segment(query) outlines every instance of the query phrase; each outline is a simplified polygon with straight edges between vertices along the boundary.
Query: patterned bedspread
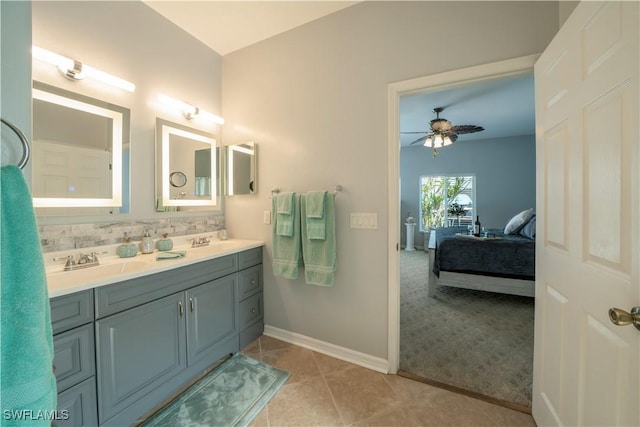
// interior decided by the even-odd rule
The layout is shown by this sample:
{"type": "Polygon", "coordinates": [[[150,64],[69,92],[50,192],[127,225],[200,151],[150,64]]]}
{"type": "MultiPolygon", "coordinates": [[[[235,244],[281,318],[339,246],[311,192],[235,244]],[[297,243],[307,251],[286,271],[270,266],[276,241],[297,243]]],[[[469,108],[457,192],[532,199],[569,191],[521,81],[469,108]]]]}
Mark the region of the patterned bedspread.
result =
{"type": "Polygon", "coordinates": [[[489,233],[495,234],[496,239],[483,240],[460,236],[456,236],[457,233],[467,234],[467,229],[458,227],[436,228],[436,246],[435,261],[433,267],[434,274],[439,277],[440,271],[445,271],[529,280],[535,280],[535,241],[518,235],[504,235],[501,230],[489,230],[489,233]]]}

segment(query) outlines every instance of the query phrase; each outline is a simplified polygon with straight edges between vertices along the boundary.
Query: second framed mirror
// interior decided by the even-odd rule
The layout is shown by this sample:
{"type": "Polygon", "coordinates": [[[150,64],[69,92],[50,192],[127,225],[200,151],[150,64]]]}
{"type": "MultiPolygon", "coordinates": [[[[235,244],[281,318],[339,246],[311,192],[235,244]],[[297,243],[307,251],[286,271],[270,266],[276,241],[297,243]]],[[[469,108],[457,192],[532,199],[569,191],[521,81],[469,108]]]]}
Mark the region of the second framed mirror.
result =
{"type": "Polygon", "coordinates": [[[219,171],[219,149],[214,135],[209,133],[157,118],[156,123],[156,211],[197,210],[220,210],[219,171]]]}
{"type": "Polygon", "coordinates": [[[226,171],[225,176],[226,180],[225,185],[225,194],[229,196],[255,194],[257,190],[257,146],[254,142],[248,142],[244,143],[225,146],[225,157],[226,171]]]}

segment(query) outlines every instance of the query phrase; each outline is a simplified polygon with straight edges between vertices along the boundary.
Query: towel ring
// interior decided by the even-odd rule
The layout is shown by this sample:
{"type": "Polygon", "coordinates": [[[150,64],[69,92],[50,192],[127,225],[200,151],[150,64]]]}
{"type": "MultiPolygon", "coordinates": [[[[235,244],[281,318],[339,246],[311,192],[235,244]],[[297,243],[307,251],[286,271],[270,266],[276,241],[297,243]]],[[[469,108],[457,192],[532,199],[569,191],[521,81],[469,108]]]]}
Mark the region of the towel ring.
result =
{"type": "Polygon", "coordinates": [[[21,169],[28,163],[30,156],[30,149],[28,141],[25,135],[17,126],[1,117],[0,119],[1,123],[5,124],[8,127],[18,136],[21,142],[23,150],[23,154],[21,159],[17,166],[21,169]]]}

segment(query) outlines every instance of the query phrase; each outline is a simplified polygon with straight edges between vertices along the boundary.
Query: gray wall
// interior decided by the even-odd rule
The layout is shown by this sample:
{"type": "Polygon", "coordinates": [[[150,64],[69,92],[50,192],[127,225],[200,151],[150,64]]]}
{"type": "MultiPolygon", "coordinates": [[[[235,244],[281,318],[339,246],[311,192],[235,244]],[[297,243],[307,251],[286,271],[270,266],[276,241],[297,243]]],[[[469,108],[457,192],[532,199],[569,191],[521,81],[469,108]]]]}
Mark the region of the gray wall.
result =
{"type": "MultiPolygon", "coordinates": [[[[75,82],[64,79],[52,66],[34,62],[33,71],[34,79],[91,97],[102,99],[131,109],[131,196],[130,213],[116,217],[39,218],[39,223],[53,224],[75,222],[122,221],[137,219],[178,217],[181,213],[155,213],[155,161],[155,121],[157,117],[211,133],[220,135],[220,127],[187,120],[180,112],[166,108],[157,102],[157,96],[161,93],[192,103],[212,113],[221,115],[221,91],[222,57],[189,34],[141,2],[123,1],[77,1],[55,2],[33,2],[32,11],[33,44],[60,54],[77,59],[136,84],[136,91],[132,93],[99,85],[87,80],[75,82]]],[[[197,216],[212,213],[191,213],[197,216]]]]}
{"type": "MultiPolygon", "coordinates": [[[[421,146],[403,148],[400,155],[401,187],[401,218],[406,218],[409,211],[419,223],[419,176],[443,174],[454,175],[473,174],[476,178],[476,214],[480,216],[481,225],[492,228],[503,228],[511,217],[522,210],[535,207],[535,135],[525,136],[485,140],[459,141],[451,146],[441,150],[436,158],[432,158],[432,151],[421,146]]],[[[423,246],[423,237],[416,226],[415,245],[423,246]]],[[[403,243],[405,240],[406,229],[402,227],[403,243]]]]}
{"type": "MultiPolygon", "coordinates": [[[[31,31],[29,24],[31,20],[31,5],[27,2],[11,2],[1,1],[0,6],[0,56],[0,72],[1,80],[0,95],[0,116],[17,126],[25,135],[30,142],[31,139],[31,68],[24,65],[30,63],[31,31]]],[[[2,153],[1,154],[2,165],[9,164],[17,164],[23,155],[21,145],[17,136],[7,127],[3,124],[0,131],[2,153]]],[[[31,167],[29,163],[22,172],[28,178],[31,167]]]]}
{"type": "Polygon", "coordinates": [[[265,264],[265,319],[267,324],[374,356],[387,359],[388,261],[388,226],[388,134],[387,89],[391,82],[542,52],[558,30],[558,2],[502,2],[364,2],[226,56],[223,62],[223,110],[226,121],[223,132],[225,144],[254,141],[259,144],[259,192],[256,196],[228,198],[226,202],[227,225],[233,237],[258,238],[267,241],[265,264]],[[306,285],[302,279],[291,281],[274,277],[269,266],[271,242],[269,226],[262,222],[263,211],[270,210],[269,190],[277,187],[285,190],[303,192],[316,189],[332,189],[338,183],[346,189],[337,196],[337,271],[335,284],[331,289],[306,285]],[[369,212],[378,214],[378,230],[349,229],[349,214],[353,212],[369,212]]]}

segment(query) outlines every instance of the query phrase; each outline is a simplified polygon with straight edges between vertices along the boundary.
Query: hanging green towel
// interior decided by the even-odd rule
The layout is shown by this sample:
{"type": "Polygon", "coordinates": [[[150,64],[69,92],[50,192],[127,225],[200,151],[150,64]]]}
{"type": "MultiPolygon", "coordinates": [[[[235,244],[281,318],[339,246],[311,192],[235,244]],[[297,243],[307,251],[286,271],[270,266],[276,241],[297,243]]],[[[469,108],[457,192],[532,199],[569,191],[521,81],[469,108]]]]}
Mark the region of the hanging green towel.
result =
{"type": "Polygon", "coordinates": [[[300,207],[299,196],[292,192],[291,221],[291,235],[283,235],[278,232],[279,224],[282,219],[277,212],[278,207],[277,200],[279,195],[272,196],[272,210],[273,214],[272,223],[272,243],[273,247],[272,256],[272,266],[274,275],[284,277],[290,279],[297,279],[299,267],[301,265],[300,232],[300,207]]]}
{"type": "Polygon", "coordinates": [[[328,193],[325,198],[325,203],[324,216],[326,220],[325,228],[326,236],[324,240],[318,239],[310,239],[307,230],[306,199],[305,195],[301,195],[301,219],[302,249],[305,273],[305,283],[331,287],[334,283],[334,274],[336,270],[336,246],[335,223],[335,194],[328,193]]]}
{"type": "Polygon", "coordinates": [[[306,224],[307,239],[317,239],[324,240],[326,237],[326,218],[324,215],[327,195],[327,191],[312,191],[305,194],[306,224]]]}
{"type": "MultiPolygon", "coordinates": [[[[9,411],[30,411],[35,416],[43,411],[55,411],[57,404],[56,380],[53,371],[54,352],[49,301],[42,251],[30,194],[21,170],[13,165],[0,168],[0,194],[1,206],[0,243],[1,272],[0,319],[1,336],[0,341],[0,400],[2,417],[9,411]]],[[[49,426],[52,422],[44,417],[26,422],[22,420],[2,419],[2,426],[49,426]]]]}
{"type": "Polygon", "coordinates": [[[294,197],[295,193],[289,192],[288,193],[274,194],[271,199],[276,201],[276,209],[275,209],[277,220],[277,227],[276,231],[279,236],[292,236],[294,231],[294,219],[296,208],[294,201],[294,197]]]}

